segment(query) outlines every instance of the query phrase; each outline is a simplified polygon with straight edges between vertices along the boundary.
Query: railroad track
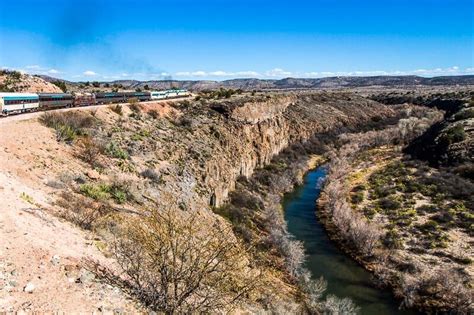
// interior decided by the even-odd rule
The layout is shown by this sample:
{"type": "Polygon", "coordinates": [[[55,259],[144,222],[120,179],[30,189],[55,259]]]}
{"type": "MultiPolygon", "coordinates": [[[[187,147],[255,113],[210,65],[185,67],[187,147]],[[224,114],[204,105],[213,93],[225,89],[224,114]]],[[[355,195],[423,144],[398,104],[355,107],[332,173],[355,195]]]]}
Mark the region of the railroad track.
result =
{"type": "MultiPolygon", "coordinates": [[[[5,122],[30,120],[31,119],[37,118],[43,113],[47,111],[63,112],[79,110],[94,110],[102,108],[106,106],[113,105],[118,105],[127,106],[131,104],[127,103],[113,103],[111,104],[106,104],[87,106],[74,107],[66,108],[52,109],[40,111],[30,112],[18,114],[12,114],[8,116],[0,116],[0,123],[5,122]]],[[[170,102],[180,101],[185,100],[189,100],[193,99],[193,96],[187,96],[189,97],[173,98],[159,100],[145,101],[136,104],[144,104],[142,105],[170,102]]]]}

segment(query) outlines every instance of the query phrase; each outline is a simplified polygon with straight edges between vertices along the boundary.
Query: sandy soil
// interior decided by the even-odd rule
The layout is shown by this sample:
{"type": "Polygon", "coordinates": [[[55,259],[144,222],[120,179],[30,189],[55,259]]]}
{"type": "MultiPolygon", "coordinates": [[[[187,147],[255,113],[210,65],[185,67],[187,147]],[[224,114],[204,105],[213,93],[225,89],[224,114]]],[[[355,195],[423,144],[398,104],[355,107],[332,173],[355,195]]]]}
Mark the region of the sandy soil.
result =
{"type": "MultiPolygon", "coordinates": [[[[92,236],[67,222],[61,221],[51,214],[54,188],[45,185],[63,171],[82,172],[81,165],[75,165],[70,148],[57,142],[51,130],[44,127],[34,120],[24,120],[23,115],[0,119],[0,312],[28,311],[47,312],[113,312],[137,312],[135,305],[118,289],[99,282],[92,273],[83,267],[83,261],[89,259],[98,261],[105,265],[112,266],[112,262],[99,251],[92,236]]],[[[26,116],[30,118],[39,115],[35,113],[26,116]]]]}

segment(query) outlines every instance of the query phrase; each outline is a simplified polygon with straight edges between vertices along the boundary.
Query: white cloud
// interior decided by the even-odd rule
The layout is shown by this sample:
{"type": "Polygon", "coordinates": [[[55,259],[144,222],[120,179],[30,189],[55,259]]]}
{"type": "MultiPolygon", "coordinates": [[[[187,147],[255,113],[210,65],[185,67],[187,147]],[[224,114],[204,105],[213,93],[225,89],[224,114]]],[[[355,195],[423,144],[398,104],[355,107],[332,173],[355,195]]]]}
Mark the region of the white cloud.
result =
{"type": "Polygon", "coordinates": [[[213,71],[215,72],[210,72],[209,75],[214,76],[229,76],[230,73],[228,73],[224,71],[213,71]]]}
{"type": "MultiPolygon", "coordinates": [[[[474,68],[461,68],[457,66],[452,67],[427,69],[423,68],[412,70],[370,70],[366,71],[362,70],[346,71],[318,71],[296,72],[287,71],[280,68],[275,68],[264,72],[250,71],[252,70],[242,71],[227,71],[223,70],[207,71],[202,70],[194,71],[183,71],[172,74],[167,72],[155,73],[129,73],[125,72],[121,73],[105,75],[101,75],[91,70],[87,70],[80,75],[72,76],[73,78],[86,77],[93,77],[107,79],[111,79],[126,78],[142,80],[162,80],[172,76],[178,79],[216,79],[220,80],[234,78],[264,78],[279,79],[288,77],[305,78],[316,78],[340,76],[371,76],[394,75],[416,75],[429,77],[432,76],[453,75],[474,74],[474,68]]],[[[44,74],[52,74],[63,73],[55,69],[44,70],[44,74]]],[[[34,66],[29,66],[30,69],[34,66]]]]}
{"type": "Polygon", "coordinates": [[[44,68],[38,65],[29,65],[25,67],[26,69],[31,70],[40,70],[44,69],[44,68]]]}
{"type": "Polygon", "coordinates": [[[215,71],[208,72],[204,71],[184,71],[175,73],[174,75],[178,77],[228,77],[226,78],[233,77],[259,77],[262,75],[261,74],[255,71],[246,71],[230,72],[219,70],[215,71]]]}
{"type": "Polygon", "coordinates": [[[85,71],[83,73],[84,76],[97,76],[97,73],[93,71],[89,70],[85,71]]]}
{"type": "Polygon", "coordinates": [[[237,76],[254,77],[260,77],[261,75],[261,74],[255,71],[240,71],[235,73],[237,76]]]}
{"type": "Polygon", "coordinates": [[[178,72],[174,74],[176,77],[199,78],[206,77],[210,78],[214,77],[219,78],[242,78],[246,77],[279,79],[289,77],[296,77],[315,78],[339,76],[373,76],[396,75],[413,75],[428,76],[449,75],[474,74],[474,68],[461,69],[457,66],[446,68],[420,69],[404,71],[398,70],[387,71],[385,70],[374,70],[364,71],[360,70],[352,71],[321,71],[293,72],[284,70],[280,68],[275,68],[261,73],[254,71],[243,71],[229,72],[221,70],[208,72],[204,71],[186,71],[178,72]]]}
{"type": "Polygon", "coordinates": [[[288,71],[286,71],[280,68],[275,68],[271,70],[265,72],[265,76],[268,77],[277,77],[279,78],[293,76],[293,73],[288,71]]]}
{"type": "Polygon", "coordinates": [[[51,69],[47,71],[49,72],[47,73],[52,74],[58,74],[61,72],[55,69],[51,69]]]}

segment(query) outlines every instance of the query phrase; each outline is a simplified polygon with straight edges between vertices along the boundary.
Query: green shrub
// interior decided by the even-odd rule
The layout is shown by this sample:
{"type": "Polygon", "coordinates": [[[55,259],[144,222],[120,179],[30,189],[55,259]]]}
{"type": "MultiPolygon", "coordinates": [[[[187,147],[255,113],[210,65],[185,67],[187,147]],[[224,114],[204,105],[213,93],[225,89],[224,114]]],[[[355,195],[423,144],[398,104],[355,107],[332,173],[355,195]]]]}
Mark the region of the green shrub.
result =
{"type": "Polygon", "coordinates": [[[87,129],[97,126],[97,119],[92,116],[88,113],[83,112],[79,111],[70,111],[68,112],[47,112],[42,114],[39,120],[43,124],[48,127],[52,128],[56,130],[57,136],[58,141],[72,142],[77,136],[83,135],[87,135],[87,129]]]}
{"type": "Polygon", "coordinates": [[[52,83],[57,86],[61,89],[63,93],[66,93],[67,91],[67,87],[64,81],[60,81],[59,80],[52,82],[52,83]]]}
{"type": "Polygon", "coordinates": [[[356,192],[351,194],[351,201],[353,204],[357,204],[361,203],[364,199],[364,192],[362,191],[358,191],[356,192]]]}
{"type": "Polygon", "coordinates": [[[457,125],[448,129],[443,132],[439,139],[441,145],[449,146],[451,144],[463,141],[466,139],[466,134],[462,125],[457,125]]]}
{"type": "Polygon", "coordinates": [[[383,243],[387,248],[394,249],[402,249],[403,247],[403,242],[401,239],[401,237],[396,229],[390,229],[385,235],[383,239],[383,243]]]}
{"type": "Polygon", "coordinates": [[[400,208],[401,207],[401,203],[397,200],[395,198],[387,197],[388,198],[383,198],[379,200],[379,205],[382,209],[387,210],[396,210],[400,208]]]}
{"type": "Polygon", "coordinates": [[[438,222],[437,222],[433,220],[428,220],[427,222],[420,226],[423,230],[436,231],[440,229],[438,222]]]}
{"type": "Polygon", "coordinates": [[[127,195],[125,192],[118,189],[114,187],[113,186],[112,192],[112,196],[118,204],[122,204],[126,202],[127,200],[127,195]]]}
{"type": "Polygon", "coordinates": [[[463,110],[459,112],[454,115],[454,119],[455,121],[467,119],[474,118],[474,108],[470,108],[470,109],[463,110]]]}
{"type": "Polygon", "coordinates": [[[105,149],[106,154],[114,158],[123,159],[123,160],[128,159],[129,156],[127,152],[118,146],[118,144],[113,141],[112,141],[108,143],[105,149]]]}
{"type": "Polygon", "coordinates": [[[96,185],[90,184],[84,184],[80,186],[80,192],[84,195],[95,200],[100,201],[105,201],[112,198],[119,204],[123,204],[129,199],[127,193],[120,187],[116,185],[100,184],[96,185]]]}
{"type": "Polygon", "coordinates": [[[110,199],[111,186],[104,184],[95,185],[89,184],[84,184],[80,186],[80,191],[82,194],[95,200],[103,201],[109,199],[110,199]]]}

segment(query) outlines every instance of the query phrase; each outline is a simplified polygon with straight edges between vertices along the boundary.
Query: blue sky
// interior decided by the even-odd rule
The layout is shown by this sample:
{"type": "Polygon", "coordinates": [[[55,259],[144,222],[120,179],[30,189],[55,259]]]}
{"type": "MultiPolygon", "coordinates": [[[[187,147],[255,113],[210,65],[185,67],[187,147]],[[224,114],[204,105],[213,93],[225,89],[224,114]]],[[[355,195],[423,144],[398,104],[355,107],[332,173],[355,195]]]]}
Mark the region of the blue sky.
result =
{"type": "Polygon", "coordinates": [[[415,74],[426,76],[474,73],[473,20],[474,0],[387,0],[383,1],[345,0],[282,1],[248,0],[241,1],[219,0],[136,1],[128,0],[84,0],[0,0],[0,67],[15,69],[31,73],[41,73],[72,80],[158,79],[171,77],[175,79],[207,79],[220,80],[239,77],[276,78],[290,77],[319,77],[341,75],[415,74]]]}

